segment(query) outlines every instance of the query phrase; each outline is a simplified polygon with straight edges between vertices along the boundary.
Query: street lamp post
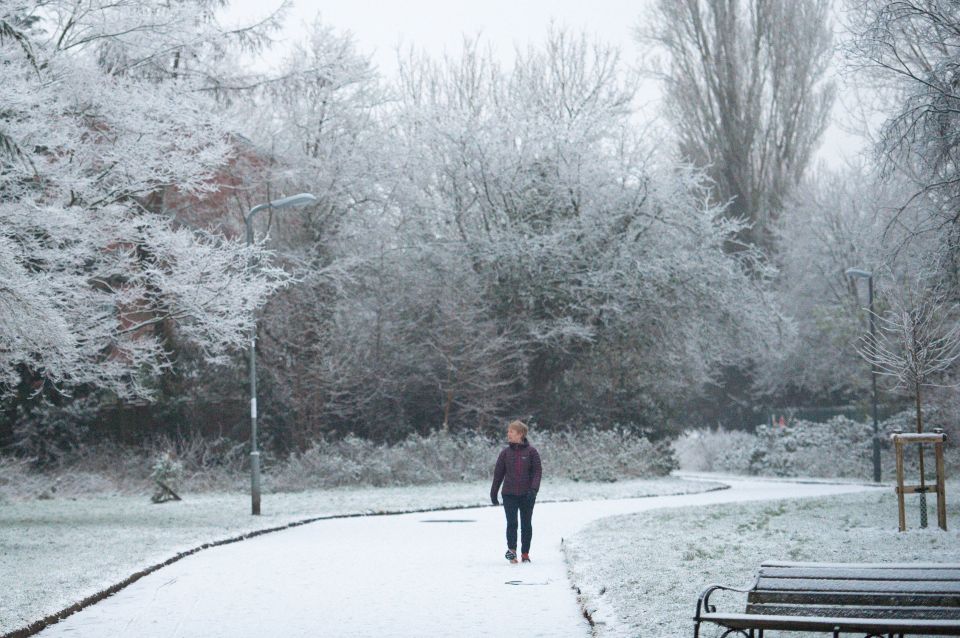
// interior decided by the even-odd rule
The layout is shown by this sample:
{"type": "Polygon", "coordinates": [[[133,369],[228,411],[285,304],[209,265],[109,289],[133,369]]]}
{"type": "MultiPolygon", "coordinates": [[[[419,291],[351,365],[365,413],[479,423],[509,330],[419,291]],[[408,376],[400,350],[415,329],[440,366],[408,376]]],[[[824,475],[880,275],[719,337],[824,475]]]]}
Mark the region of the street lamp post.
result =
{"type": "MultiPolygon", "coordinates": [[[[878,370],[875,362],[871,362],[872,402],[873,430],[873,473],[875,482],[881,482],[880,451],[878,416],[877,383],[878,370]]],[[[874,307],[873,303],[874,291],[872,272],[854,268],[844,271],[847,276],[855,278],[866,278],[868,282],[868,294],[869,328],[872,343],[876,343],[874,307]]]]}
{"type": "MultiPolygon", "coordinates": [[[[257,392],[256,359],[256,340],[257,334],[255,314],[254,316],[249,352],[250,419],[251,423],[251,503],[253,515],[260,515],[261,511],[260,476],[260,456],[257,439],[257,392]]],[[[254,239],[252,221],[254,216],[263,209],[280,209],[302,207],[316,202],[317,198],[309,193],[302,193],[255,206],[244,217],[246,233],[246,241],[248,248],[252,245],[254,239]]],[[[253,265],[252,254],[248,262],[248,269],[252,270],[253,265]]]]}

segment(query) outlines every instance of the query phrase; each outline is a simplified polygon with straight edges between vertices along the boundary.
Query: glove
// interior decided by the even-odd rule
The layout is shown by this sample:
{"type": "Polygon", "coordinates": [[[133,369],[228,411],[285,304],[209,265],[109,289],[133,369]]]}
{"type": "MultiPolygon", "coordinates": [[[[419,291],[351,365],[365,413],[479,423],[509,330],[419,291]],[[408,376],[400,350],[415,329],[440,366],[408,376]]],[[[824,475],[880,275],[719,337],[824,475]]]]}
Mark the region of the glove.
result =
{"type": "Polygon", "coordinates": [[[528,503],[532,505],[533,504],[535,503],[538,491],[539,490],[533,490],[527,493],[527,495],[528,503]]]}
{"type": "Polygon", "coordinates": [[[494,495],[495,496],[491,496],[491,499],[492,505],[497,506],[500,504],[496,496],[494,495]]]}

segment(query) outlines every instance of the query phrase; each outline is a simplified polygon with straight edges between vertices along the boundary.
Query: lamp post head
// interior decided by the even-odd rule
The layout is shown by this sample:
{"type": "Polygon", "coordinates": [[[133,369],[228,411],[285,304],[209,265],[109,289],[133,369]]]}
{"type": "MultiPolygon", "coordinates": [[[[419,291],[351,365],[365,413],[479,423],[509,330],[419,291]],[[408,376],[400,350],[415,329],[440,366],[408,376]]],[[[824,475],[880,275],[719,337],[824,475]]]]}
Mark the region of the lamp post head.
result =
{"type": "Polygon", "coordinates": [[[253,207],[245,217],[248,224],[251,218],[257,213],[265,209],[280,209],[302,207],[312,204],[318,201],[317,197],[310,193],[302,193],[279,199],[253,207]]]}
{"type": "Polygon", "coordinates": [[[280,208],[303,207],[314,203],[318,201],[317,197],[310,193],[301,193],[284,198],[272,201],[268,204],[272,208],[280,208]]]}
{"type": "Polygon", "coordinates": [[[849,277],[872,278],[872,272],[860,269],[854,268],[849,268],[845,271],[845,275],[849,277]]]}

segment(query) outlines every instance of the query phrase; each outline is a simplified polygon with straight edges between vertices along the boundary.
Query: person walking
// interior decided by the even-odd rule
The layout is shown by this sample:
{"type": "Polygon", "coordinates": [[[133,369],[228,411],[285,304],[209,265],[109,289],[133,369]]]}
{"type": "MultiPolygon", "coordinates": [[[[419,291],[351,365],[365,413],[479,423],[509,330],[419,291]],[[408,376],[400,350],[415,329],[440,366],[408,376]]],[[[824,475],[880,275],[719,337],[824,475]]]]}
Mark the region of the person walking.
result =
{"type": "Polygon", "coordinates": [[[517,516],[519,512],[521,533],[521,556],[524,563],[530,562],[529,553],[532,536],[532,514],[541,480],[542,466],[538,451],[528,442],[528,425],[516,419],[507,426],[507,436],[508,446],[501,451],[496,462],[490,495],[493,505],[499,505],[497,495],[502,483],[502,498],[507,524],[506,528],[507,550],[504,557],[512,563],[517,563],[517,516]]]}

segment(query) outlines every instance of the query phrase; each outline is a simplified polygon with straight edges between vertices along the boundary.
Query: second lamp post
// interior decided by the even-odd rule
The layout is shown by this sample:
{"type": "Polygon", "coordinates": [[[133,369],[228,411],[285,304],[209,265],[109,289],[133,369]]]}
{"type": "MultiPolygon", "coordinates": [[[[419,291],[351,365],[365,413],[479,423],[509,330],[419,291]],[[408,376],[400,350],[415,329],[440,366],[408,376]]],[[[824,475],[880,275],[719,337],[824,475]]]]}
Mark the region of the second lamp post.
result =
{"type": "MultiPolygon", "coordinates": [[[[878,371],[876,364],[871,361],[872,401],[873,431],[873,470],[875,482],[880,482],[881,478],[880,455],[880,447],[878,417],[877,380],[878,371]]],[[[854,268],[844,271],[847,276],[855,278],[866,278],[868,282],[868,296],[869,328],[871,341],[876,344],[874,307],[873,303],[874,291],[872,272],[854,268]]]]}

